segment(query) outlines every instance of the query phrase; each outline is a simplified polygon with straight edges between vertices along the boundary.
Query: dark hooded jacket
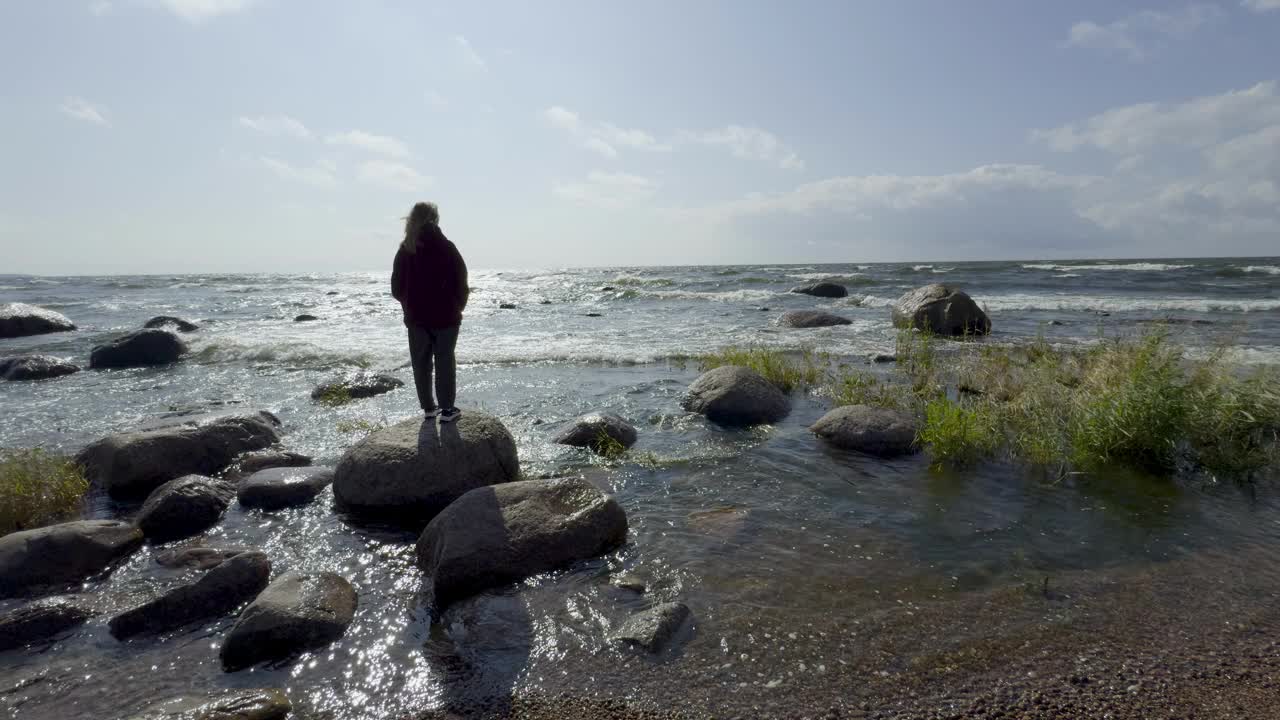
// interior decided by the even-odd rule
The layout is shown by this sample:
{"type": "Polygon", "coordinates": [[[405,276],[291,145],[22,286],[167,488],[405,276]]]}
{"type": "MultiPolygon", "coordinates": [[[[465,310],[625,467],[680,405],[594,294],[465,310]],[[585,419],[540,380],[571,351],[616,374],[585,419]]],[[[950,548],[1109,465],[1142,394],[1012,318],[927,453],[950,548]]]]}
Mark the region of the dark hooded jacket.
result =
{"type": "Polygon", "coordinates": [[[469,293],[466,264],[455,246],[436,225],[426,225],[416,239],[416,252],[410,253],[401,248],[396,253],[391,281],[392,295],[403,304],[405,324],[431,329],[459,327],[469,293]]]}

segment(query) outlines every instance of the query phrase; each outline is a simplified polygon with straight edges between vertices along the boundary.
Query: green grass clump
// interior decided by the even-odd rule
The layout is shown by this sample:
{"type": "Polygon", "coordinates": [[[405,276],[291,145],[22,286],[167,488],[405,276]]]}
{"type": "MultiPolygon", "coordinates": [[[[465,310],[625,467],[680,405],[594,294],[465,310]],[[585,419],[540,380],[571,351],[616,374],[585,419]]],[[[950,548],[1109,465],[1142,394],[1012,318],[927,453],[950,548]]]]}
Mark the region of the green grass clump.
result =
{"type": "Polygon", "coordinates": [[[1244,476],[1280,461],[1280,374],[1273,368],[1261,368],[1244,375],[1236,375],[1216,354],[1200,365],[1187,391],[1188,414],[1186,418],[1189,443],[1204,468],[1214,475],[1244,476]]]}
{"type": "Polygon", "coordinates": [[[69,459],[47,453],[40,449],[0,451],[0,535],[42,526],[63,520],[76,512],[89,485],[81,468],[69,459]]]}
{"type": "Polygon", "coordinates": [[[700,358],[700,365],[704,371],[723,366],[742,366],[753,370],[767,379],[784,392],[790,392],[796,389],[816,384],[822,376],[822,358],[808,350],[792,353],[760,347],[728,347],[700,358]]]}
{"type": "Polygon", "coordinates": [[[337,407],[351,403],[354,399],[351,394],[350,388],[343,385],[333,385],[325,388],[314,397],[321,404],[330,407],[337,407]]]}
{"type": "Polygon", "coordinates": [[[913,401],[909,388],[899,383],[886,382],[872,373],[866,371],[853,369],[847,366],[841,366],[832,375],[828,383],[827,388],[837,406],[854,405],[865,405],[907,410],[912,407],[913,401]]]}
{"type": "Polygon", "coordinates": [[[610,435],[602,428],[598,432],[592,444],[592,450],[607,460],[616,460],[627,454],[627,447],[622,443],[610,435]]]}
{"type": "Polygon", "coordinates": [[[962,401],[952,401],[943,394],[926,403],[924,410],[924,422],[918,434],[918,441],[928,448],[935,466],[967,466],[991,454],[999,445],[999,432],[989,406],[984,403],[966,403],[962,401]]]}
{"type": "Polygon", "coordinates": [[[358,433],[366,435],[381,429],[387,426],[386,421],[373,421],[361,418],[351,420],[347,420],[339,421],[335,427],[339,432],[347,434],[353,434],[358,433]]]}

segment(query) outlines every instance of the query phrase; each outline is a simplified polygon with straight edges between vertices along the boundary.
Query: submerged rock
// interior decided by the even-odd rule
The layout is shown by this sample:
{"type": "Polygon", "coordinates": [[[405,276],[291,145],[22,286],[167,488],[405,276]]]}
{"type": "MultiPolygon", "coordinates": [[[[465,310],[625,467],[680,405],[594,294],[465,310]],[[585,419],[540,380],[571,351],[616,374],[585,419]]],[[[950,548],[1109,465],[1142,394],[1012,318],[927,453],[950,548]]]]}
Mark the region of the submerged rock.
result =
{"type": "Polygon", "coordinates": [[[79,583],[107,569],[120,560],[132,554],[143,544],[143,532],[129,523],[105,520],[85,520],[65,523],[10,534],[0,538],[0,597],[10,597],[27,593],[37,589],[79,583]]]}
{"type": "Polygon", "coordinates": [[[322,647],[342,637],[353,618],[358,602],[356,591],[344,578],[331,573],[290,573],[275,580],[244,610],[228,634],[220,652],[224,670],[231,672],[246,668],[261,662],[284,660],[297,654],[322,647]]]}
{"type": "Polygon", "coordinates": [[[175,698],[152,706],[128,720],[284,720],[292,710],[291,704],[284,692],[278,689],[253,689],[239,691],[213,699],[191,696],[175,698]]]}
{"type": "Polygon", "coordinates": [[[145,323],[144,328],[149,329],[159,329],[171,327],[182,333],[190,333],[198,330],[199,326],[193,323],[183,319],[171,316],[158,316],[149,320],[145,323]]]}
{"type": "Polygon", "coordinates": [[[76,326],[67,318],[59,313],[24,303],[7,303],[0,306],[0,338],[12,338],[75,330],[76,326]]]}
{"type": "Polygon", "coordinates": [[[517,309],[517,305],[513,303],[499,303],[499,309],[517,309]]]}
{"type": "Polygon", "coordinates": [[[385,373],[358,372],[323,384],[315,388],[310,395],[314,400],[337,400],[360,399],[377,396],[402,387],[405,382],[393,376],[385,373]]]}
{"type": "Polygon", "coordinates": [[[142,367],[170,364],[180,359],[188,350],[186,344],[175,334],[166,330],[146,329],[131,333],[94,348],[91,353],[89,367],[95,369],[142,367]]]}
{"type": "Polygon", "coordinates": [[[0,358],[0,378],[9,381],[24,381],[45,379],[63,376],[78,372],[80,368],[74,364],[55,357],[42,355],[25,356],[8,358],[0,358]]]}
{"type": "Polygon", "coordinates": [[[241,475],[251,475],[259,471],[271,468],[296,467],[305,467],[313,464],[310,456],[294,452],[278,450],[268,450],[264,451],[255,451],[242,454],[232,463],[241,475]]]}
{"type": "Polygon", "coordinates": [[[842,298],[847,296],[848,292],[846,287],[842,285],[830,282],[820,282],[802,286],[794,288],[789,292],[793,293],[804,294],[817,297],[830,298],[842,298]]]}
{"type": "Polygon", "coordinates": [[[109,623],[110,633],[118,639],[123,640],[143,633],[160,634],[195,622],[225,616],[255,597],[267,587],[271,570],[271,562],[264,553],[254,551],[237,554],[209,570],[195,582],[178,587],[142,605],[113,617],[109,623]]]}
{"type": "Polygon", "coordinates": [[[335,469],[334,492],[339,507],[356,515],[399,521],[420,527],[464,493],[476,488],[519,479],[519,462],[514,439],[498,419],[481,411],[466,409],[456,422],[437,427],[434,421],[414,418],[374,432],[347,451],[335,469]]]}
{"type": "Polygon", "coordinates": [[[167,419],[138,431],[108,436],[83,449],[75,460],[84,468],[89,479],[105,488],[113,498],[124,499],[143,497],[165,482],[189,474],[214,475],[224,470],[242,453],[269,447],[279,442],[279,420],[269,413],[262,412],[248,415],[210,415],[167,419]]]}
{"type": "Polygon", "coordinates": [[[453,602],[479,592],[609,552],[625,541],[628,526],[626,515],[617,502],[583,479],[555,479],[522,481],[471,490],[442,511],[426,528],[417,542],[417,562],[430,578],[436,606],[443,609],[453,602]]]}
{"type": "Polygon", "coordinates": [[[647,584],[641,577],[631,574],[622,574],[611,579],[610,584],[615,587],[640,594],[646,593],[648,589],[647,584]]]}
{"type": "Polygon", "coordinates": [[[918,429],[914,419],[909,414],[893,409],[860,405],[836,407],[812,425],[810,430],[824,440],[840,448],[886,457],[908,454],[915,451],[915,440],[918,429]]]}
{"type": "Polygon", "coordinates": [[[783,313],[778,319],[778,325],[783,327],[800,328],[810,328],[849,325],[853,322],[847,318],[830,313],[812,310],[800,310],[783,313]]]}
{"type": "Polygon", "coordinates": [[[620,646],[640,648],[650,653],[658,653],[668,648],[671,641],[692,617],[690,609],[682,603],[674,602],[655,606],[628,619],[610,638],[620,646]]]}
{"type": "Polygon", "coordinates": [[[0,651],[18,648],[31,643],[48,639],[82,624],[93,615],[89,610],[64,598],[50,598],[33,602],[15,609],[0,616],[0,651]]]}
{"type": "Polygon", "coordinates": [[[943,284],[931,284],[906,293],[892,307],[892,322],[898,328],[912,328],[937,334],[953,336],[990,334],[992,325],[986,313],[962,290],[943,284]]]}
{"type": "Polygon", "coordinates": [[[305,322],[318,321],[320,318],[317,316],[310,314],[299,314],[294,318],[294,322],[305,322]]]}
{"type": "Polygon", "coordinates": [[[609,412],[599,412],[582,416],[573,421],[552,439],[554,443],[578,447],[588,447],[599,453],[606,449],[607,441],[611,440],[625,448],[630,448],[638,439],[636,428],[616,414],[609,412]]]}
{"type": "Polygon", "coordinates": [[[137,523],[148,540],[159,543],[185,538],[203,532],[218,522],[236,494],[236,489],[231,483],[199,475],[188,475],[163,484],[149,495],[138,514],[137,523]]]}
{"type": "Polygon", "coordinates": [[[327,487],[333,482],[334,472],[331,468],[273,468],[260,471],[240,482],[237,493],[239,503],[245,507],[254,507],[266,510],[276,510],[310,503],[327,487]]]}
{"type": "Polygon", "coordinates": [[[685,410],[705,415],[709,420],[723,425],[744,426],[778,422],[790,412],[790,404],[785,394],[761,375],[748,368],[737,366],[723,366],[706,372],[692,384],[682,402],[682,406],[685,410]]]}
{"type": "Polygon", "coordinates": [[[235,548],[221,549],[205,547],[188,547],[171,549],[160,552],[155,557],[156,563],[166,568],[185,568],[201,570],[209,570],[221,564],[226,560],[249,551],[243,548],[235,548]]]}

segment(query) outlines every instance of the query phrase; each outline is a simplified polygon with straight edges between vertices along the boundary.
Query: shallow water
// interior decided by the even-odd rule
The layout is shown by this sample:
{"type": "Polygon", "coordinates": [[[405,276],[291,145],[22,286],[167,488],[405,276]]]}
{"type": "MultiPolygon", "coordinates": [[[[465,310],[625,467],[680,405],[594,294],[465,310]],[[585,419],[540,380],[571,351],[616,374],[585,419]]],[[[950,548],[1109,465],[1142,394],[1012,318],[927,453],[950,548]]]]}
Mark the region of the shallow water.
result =
{"type": "MultiPolygon", "coordinates": [[[[357,619],[342,641],[282,667],[224,675],[215,650],[231,618],[156,638],[117,643],[106,631],[106,618],[189,576],[157,566],[149,547],[105,579],[84,588],[105,615],[48,646],[0,654],[0,707],[12,718],[115,717],[171,696],[240,687],[285,686],[301,717],[382,718],[517,688],[632,694],[640,673],[681,693],[695,675],[701,706],[716,692],[784,692],[801,675],[833,674],[860,645],[828,634],[834,621],[855,623],[926,605],[955,604],[993,590],[1191,562],[1203,570],[1185,584],[1188,601],[1220,571],[1202,558],[1248,551],[1260,605],[1280,591],[1280,504],[1272,477],[1249,486],[1133,477],[1052,478],[994,462],[963,473],[932,473],[923,457],[886,461],[825,449],[805,429],[827,409],[821,398],[797,397],[792,415],[774,427],[745,431],[720,430],[679,410],[679,396],[697,372],[674,358],[738,342],[815,348],[855,357],[893,350],[885,302],[923,281],[957,281],[988,307],[1000,336],[1017,341],[1044,331],[1054,342],[1090,342],[1098,332],[1139,332],[1150,319],[1204,320],[1174,327],[1186,343],[1205,347],[1231,333],[1249,361],[1274,361],[1280,342],[1280,285],[1279,260],[1105,262],[897,266],[696,268],[480,273],[460,346],[463,404],[498,414],[515,434],[526,474],[581,474],[616,495],[631,519],[629,542],[612,555],[459,604],[439,619],[422,607],[410,533],[350,526],[331,509],[331,493],[309,507],[271,514],[233,508],[202,543],[262,547],[276,569],[332,570],[352,580],[361,595],[357,619]],[[693,639],[681,652],[641,664],[606,647],[608,631],[648,603],[680,599],[698,618],[693,639]],[[614,466],[547,442],[562,421],[602,407],[621,413],[641,429],[633,460],[614,466]],[[830,307],[856,320],[852,326],[816,331],[779,330],[769,324],[781,309],[830,307]],[[831,301],[784,293],[792,283],[842,277],[861,298],[831,301]],[[623,571],[641,576],[651,589],[645,597],[611,587],[608,578],[623,571]]],[[[3,342],[1,351],[38,351],[84,359],[94,342],[160,314],[180,315],[204,326],[190,337],[195,357],[172,368],[83,373],[47,382],[0,384],[0,445],[74,448],[172,409],[267,408],[282,417],[286,446],[332,465],[359,436],[351,421],[393,422],[416,412],[411,388],[334,409],[314,404],[308,394],[319,381],[357,364],[386,369],[402,366],[405,340],[382,275],[298,277],[235,276],[45,279],[0,277],[0,302],[23,301],[61,310],[82,326],[80,332],[3,342]],[[322,316],[320,323],[291,323],[301,311],[322,316]]],[[[99,501],[92,512],[102,517],[131,511],[99,501]]],[[[963,615],[957,628],[982,619],[963,615]]]]}

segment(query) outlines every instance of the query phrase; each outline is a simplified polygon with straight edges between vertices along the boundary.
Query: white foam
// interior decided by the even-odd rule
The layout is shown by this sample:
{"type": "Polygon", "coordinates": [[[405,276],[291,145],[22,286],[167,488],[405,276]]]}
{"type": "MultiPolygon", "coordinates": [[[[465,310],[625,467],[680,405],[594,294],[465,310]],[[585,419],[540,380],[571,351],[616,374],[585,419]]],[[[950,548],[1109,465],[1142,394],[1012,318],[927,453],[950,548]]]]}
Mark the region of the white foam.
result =
{"type": "Polygon", "coordinates": [[[976,297],[979,304],[990,310],[1011,311],[1024,310],[1094,311],[1117,312],[1159,312],[1172,311],[1195,312],[1256,312],[1280,310],[1280,299],[1243,299],[1200,297],[1158,297],[1140,298],[1121,296],[1111,296],[1019,294],[976,297]]]}
{"type": "Polygon", "coordinates": [[[1273,275],[1280,275],[1280,267],[1268,265],[1252,265],[1242,268],[1244,272],[1251,273],[1261,273],[1273,275]]]}
{"type": "Polygon", "coordinates": [[[1028,269],[1066,272],[1075,271],[1119,271],[1156,272],[1177,270],[1195,267],[1191,264],[1174,264],[1141,262],[1114,264],[1105,263],[1095,264],[1047,264],[1039,263],[1023,264],[1021,268],[1028,269]]]}

